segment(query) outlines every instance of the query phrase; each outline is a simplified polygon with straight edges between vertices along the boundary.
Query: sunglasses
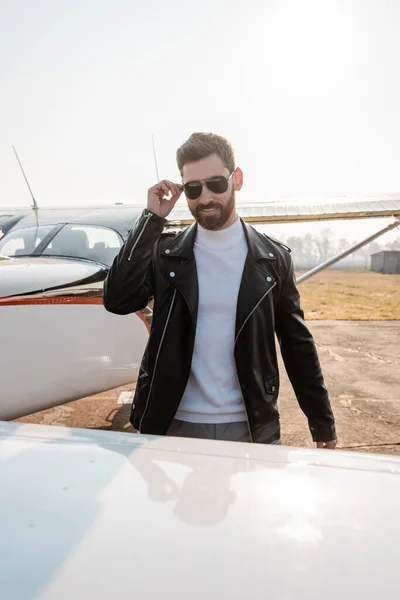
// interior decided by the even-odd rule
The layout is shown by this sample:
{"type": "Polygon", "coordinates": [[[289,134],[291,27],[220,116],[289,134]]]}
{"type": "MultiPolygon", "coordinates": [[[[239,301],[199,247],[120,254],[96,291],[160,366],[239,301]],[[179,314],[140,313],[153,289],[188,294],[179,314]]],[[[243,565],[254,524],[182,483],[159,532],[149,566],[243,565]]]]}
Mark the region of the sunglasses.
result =
{"type": "Polygon", "coordinates": [[[228,183],[232,176],[235,172],[235,170],[230,173],[228,178],[222,175],[215,176],[207,178],[203,180],[198,180],[190,181],[184,184],[183,185],[183,190],[187,198],[191,200],[194,200],[200,197],[202,192],[203,184],[212,192],[217,194],[221,194],[227,191],[228,187],[228,183]]]}

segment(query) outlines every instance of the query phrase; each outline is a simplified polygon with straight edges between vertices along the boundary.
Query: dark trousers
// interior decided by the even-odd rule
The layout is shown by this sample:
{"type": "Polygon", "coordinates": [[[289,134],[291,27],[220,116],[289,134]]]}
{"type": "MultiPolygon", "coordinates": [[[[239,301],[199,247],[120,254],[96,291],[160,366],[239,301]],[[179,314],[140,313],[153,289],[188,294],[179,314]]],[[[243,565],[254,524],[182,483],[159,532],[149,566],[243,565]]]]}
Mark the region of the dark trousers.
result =
{"type": "MultiPolygon", "coordinates": [[[[195,423],[186,422],[174,419],[167,433],[168,436],[191,438],[197,438],[230,441],[247,442],[251,442],[247,421],[217,424],[195,423]]],[[[261,443],[270,443],[276,445],[281,445],[280,439],[270,442],[261,440],[261,443]]]]}

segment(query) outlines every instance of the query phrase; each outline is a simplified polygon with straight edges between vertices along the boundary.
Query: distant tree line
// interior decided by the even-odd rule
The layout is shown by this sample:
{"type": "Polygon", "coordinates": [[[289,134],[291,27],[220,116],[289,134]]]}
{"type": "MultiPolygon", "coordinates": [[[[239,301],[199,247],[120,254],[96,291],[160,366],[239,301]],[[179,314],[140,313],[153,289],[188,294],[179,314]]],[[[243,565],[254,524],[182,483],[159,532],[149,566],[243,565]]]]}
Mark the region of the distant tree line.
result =
{"type": "MultiPolygon", "coordinates": [[[[281,235],[280,239],[291,248],[294,262],[297,269],[304,269],[311,268],[342,252],[351,246],[357,243],[357,240],[351,240],[343,238],[339,238],[328,228],[324,228],[317,234],[308,233],[300,236],[289,236],[285,238],[281,235]]],[[[389,243],[377,240],[365,246],[339,262],[334,266],[337,268],[370,268],[370,256],[375,253],[384,250],[400,250],[400,235],[397,238],[389,243]]]]}

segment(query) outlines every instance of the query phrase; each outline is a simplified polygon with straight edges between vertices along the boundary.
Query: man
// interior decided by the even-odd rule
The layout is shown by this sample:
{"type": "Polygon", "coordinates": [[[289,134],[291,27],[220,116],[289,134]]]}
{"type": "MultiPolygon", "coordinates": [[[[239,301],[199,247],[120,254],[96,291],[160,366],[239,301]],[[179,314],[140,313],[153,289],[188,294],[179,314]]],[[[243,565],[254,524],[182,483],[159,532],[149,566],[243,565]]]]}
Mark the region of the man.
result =
{"type": "Polygon", "coordinates": [[[164,180],[149,189],[146,209],[138,219],[110,269],[104,288],[104,306],[111,312],[122,315],[141,310],[154,297],[154,311],[152,329],[139,374],[131,417],[133,427],[142,433],[280,444],[279,412],[277,408],[279,377],[274,333],[278,338],[285,366],[301,408],[307,416],[312,436],[318,447],[334,448],[336,444],[335,425],[314,342],[304,322],[289,248],[258,232],[237,217],[234,193],[242,188],[243,174],[240,168],[236,168],[233,149],[227,140],[215,134],[195,133],[177,150],[177,161],[183,185],[164,180]],[[166,219],[183,191],[186,195],[188,206],[196,222],[179,234],[163,234],[166,219]]]}

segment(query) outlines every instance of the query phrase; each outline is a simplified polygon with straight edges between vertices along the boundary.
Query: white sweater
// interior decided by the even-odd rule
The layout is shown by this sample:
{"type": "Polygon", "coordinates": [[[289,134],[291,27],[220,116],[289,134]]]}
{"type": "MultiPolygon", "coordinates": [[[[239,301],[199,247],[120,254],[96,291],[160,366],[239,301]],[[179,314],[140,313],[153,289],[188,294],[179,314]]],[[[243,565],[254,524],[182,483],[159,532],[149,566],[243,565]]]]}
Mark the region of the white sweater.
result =
{"type": "Polygon", "coordinates": [[[194,247],[199,287],[199,299],[197,325],[191,371],[187,386],[176,414],[176,419],[196,423],[224,423],[246,421],[246,415],[243,399],[238,380],[234,358],[234,338],[238,293],[248,249],[241,221],[237,219],[233,226],[219,231],[209,231],[199,225],[194,247]]]}

